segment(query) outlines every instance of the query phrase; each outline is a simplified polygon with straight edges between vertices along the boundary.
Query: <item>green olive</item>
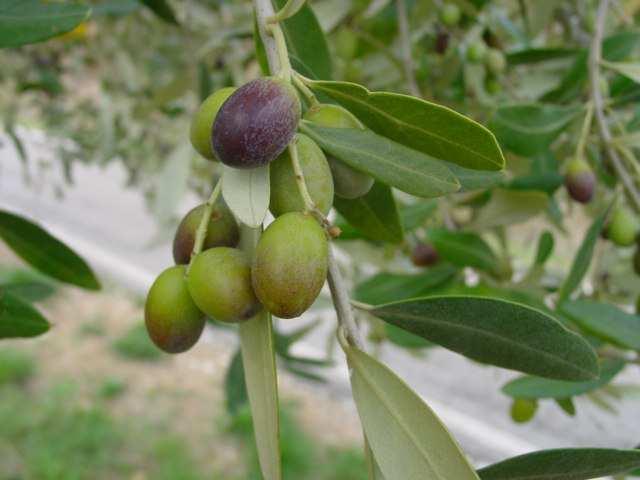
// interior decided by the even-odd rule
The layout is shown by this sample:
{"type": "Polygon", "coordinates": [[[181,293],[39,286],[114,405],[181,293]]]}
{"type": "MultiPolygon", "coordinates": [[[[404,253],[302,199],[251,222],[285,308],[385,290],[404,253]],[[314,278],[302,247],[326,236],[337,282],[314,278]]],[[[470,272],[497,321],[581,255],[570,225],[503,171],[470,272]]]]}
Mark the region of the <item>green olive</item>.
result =
{"type": "Polygon", "coordinates": [[[238,249],[226,247],[216,247],[200,253],[194,259],[188,274],[187,282],[190,293],[196,305],[206,314],[216,320],[224,322],[238,322],[249,319],[259,312],[261,307],[253,291],[251,284],[251,270],[249,262],[244,253],[238,249]]]}
{"type": "MultiPolygon", "coordinates": [[[[205,249],[221,246],[236,247],[239,241],[239,228],[231,212],[222,199],[219,199],[214,206],[207,229],[203,247],[205,249]]],[[[196,232],[200,224],[206,205],[202,204],[189,211],[179,225],[174,238],[173,247],[173,256],[176,264],[185,264],[189,263],[195,240],[196,232]]]]}
{"type": "Polygon", "coordinates": [[[635,242],[639,227],[637,218],[635,216],[631,211],[623,207],[618,207],[612,214],[607,229],[608,238],[615,244],[619,246],[631,246],[635,242]]]}
{"type": "MultiPolygon", "coordinates": [[[[371,188],[374,182],[373,178],[367,174],[354,169],[345,163],[329,155],[327,159],[332,172],[335,194],[340,197],[350,199],[358,198],[366,194],[371,188]]],[[[336,128],[341,128],[364,129],[362,123],[351,113],[340,106],[327,104],[322,104],[311,108],[305,115],[305,119],[321,126],[336,128]]]]}
{"type": "Polygon", "coordinates": [[[299,316],[307,310],[316,299],[326,279],[328,264],[328,241],[323,229],[311,215],[295,212],[291,212],[278,217],[265,231],[258,243],[255,260],[252,269],[252,280],[255,293],[267,310],[281,318],[293,318],[299,316]]]}
{"type": "Polygon", "coordinates": [[[484,59],[488,72],[496,76],[497,76],[503,73],[506,67],[507,63],[504,55],[499,49],[489,48],[484,59]]]}
{"type": "Polygon", "coordinates": [[[487,52],[487,47],[482,41],[478,40],[468,45],[466,53],[467,60],[472,63],[479,63],[483,61],[485,57],[487,52]]]}
{"type": "MultiPolygon", "coordinates": [[[[309,194],[316,207],[326,215],[332,207],[334,190],[331,171],[324,154],[315,142],[304,134],[298,134],[295,141],[297,148],[299,162],[301,167],[309,194]]],[[[304,202],[300,194],[288,149],[270,165],[270,179],[271,187],[270,210],[276,217],[288,212],[305,210],[304,202]]]]}
{"type": "Polygon", "coordinates": [[[518,398],[513,401],[511,409],[511,416],[514,421],[518,423],[524,423],[528,422],[533,419],[535,415],[538,408],[538,402],[534,399],[520,399],[518,398]]]}
{"type": "Polygon", "coordinates": [[[456,26],[459,22],[461,18],[461,13],[460,9],[457,5],[453,3],[447,2],[442,7],[440,11],[440,18],[442,22],[445,26],[452,27],[456,26]]]}
{"type": "Polygon", "coordinates": [[[231,95],[237,89],[233,87],[227,87],[218,90],[205,99],[193,117],[190,130],[190,136],[191,142],[194,147],[203,157],[212,160],[217,159],[212,148],[212,131],[215,118],[222,105],[231,95]]]}
{"type": "Polygon", "coordinates": [[[145,324],[150,337],[158,347],[168,353],[179,353],[190,349],[199,339],[203,330],[205,322],[204,316],[192,299],[189,293],[185,276],[186,267],[179,265],[167,269],[159,275],[153,284],[148,294],[145,305],[145,324]]]}

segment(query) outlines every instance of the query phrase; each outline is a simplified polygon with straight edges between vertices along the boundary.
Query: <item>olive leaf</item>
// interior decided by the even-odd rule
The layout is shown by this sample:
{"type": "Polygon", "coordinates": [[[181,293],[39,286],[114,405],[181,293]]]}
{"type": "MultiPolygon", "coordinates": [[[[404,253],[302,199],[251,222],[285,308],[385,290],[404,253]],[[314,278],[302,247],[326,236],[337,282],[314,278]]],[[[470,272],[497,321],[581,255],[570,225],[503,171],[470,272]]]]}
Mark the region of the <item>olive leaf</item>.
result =
{"type": "Polygon", "coordinates": [[[355,169],[369,174],[381,182],[420,197],[436,197],[457,191],[460,187],[459,182],[444,164],[424,154],[378,135],[369,130],[322,127],[304,120],[300,125],[301,130],[309,136],[326,151],[355,169]]]}
{"type": "Polygon", "coordinates": [[[437,200],[429,199],[431,200],[422,200],[409,205],[402,206],[399,211],[400,215],[401,223],[405,231],[410,232],[424,225],[429,218],[437,211],[438,205],[437,200]]]}
{"type": "Polygon", "coordinates": [[[578,449],[556,449],[539,451],[511,458],[483,468],[477,472],[482,480],[587,480],[624,473],[640,466],[640,450],[626,450],[591,448],[582,448],[578,449]]]}
{"type": "Polygon", "coordinates": [[[255,229],[262,224],[268,210],[270,197],[269,165],[251,169],[237,169],[223,165],[222,192],[225,202],[237,218],[243,223],[255,229]]]}
{"type": "Polygon", "coordinates": [[[157,17],[170,24],[179,25],[179,23],[176,17],[173,9],[170,5],[166,0],[138,0],[142,3],[152,11],[157,17]]]}
{"type": "Polygon", "coordinates": [[[534,260],[534,265],[538,266],[542,266],[546,262],[553,252],[555,241],[553,235],[550,231],[546,230],[540,235],[538,242],[535,259],[534,260]]]}
{"type": "Polygon", "coordinates": [[[471,223],[468,228],[481,229],[487,229],[502,226],[508,226],[527,221],[533,217],[542,213],[547,209],[549,202],[549,197],[544,193],[532,191],[513,191],[502,189],[495,189],[492,193],[489,202],[479,211],[478,215],[471,223]]]}
{"type": "Polygon", "coordinates": [[[486,242],[478,235],[472,232],[451,231],[439,228],[430,229],[427,233],[428,239],[435,247],[441,257],[455,265],[462,267],[467,266],[490,272],[495,272],[499,262],[494,253],[486,242]]]}
{"type": "Polygon", "coordinates": [[[543,312],[527,306],[499,299],[484,297],[445,295],[406,300],[373,307],[368,312],[385,321],[477,361],[548,378],[577,381],[597,379],[599,369],[596,354],[589,344],[577,334],[567,329],[555,319],[543,312]]]}
{"type": "Polygon", "coordinates": [[[456,442],[439,419],[424,401],[387,367],[365,353],[353,347],[346,347],[345,351],[351,370],[351,381],[354,398],[366,436],[375,460],[385,479],[417,479],[426,478],[442,480],[477,480],[478,477],[456,442]]]}
{"type": "Polygon", "coordinates": [[[263,311],[253,318],[239,324],[239,335],[248,397],[251,408],[259,462],[265,480],[281,480],[282,475],[279,440],[279,421],[277,379],[271,317],[267,312],[263,311]]]}
{"type": "Polygon", "coordinates": [[[49,322],[37,310],[17,296],[0,288],[0,338],[33,337],[44,333],[49,330],[50,326],[49,322]]]}
{"type": "Polygon", "coordinates": [[[89,18],[92,9],[86,5],[71,3],[62,3],[44,2],[40,0],[0,0],[0,48],[13,47],[39,42],[70,31],[89,18]]]}
{"type": "Polygon", "coordinates": [[[612,62],[602,61],[601,64],[606,67],[613,70],[630,79],[637,83],[640,83],[640,64],[636,62],[612,62]]]}
{"type": "Polygon", "coordinates": [[[389,92],[371,92],[361,85],[347,82],[311,81],[307,83],[312,90],[326,94],[350,111],[371,130],[396,142],[436,158],[454,163],[471,169],[490,170],[501,170],[505,163],[503,155],[493,134],[482,125],[444,106],[428,102],[415,97],[389,92]]]}
{"type": "Polygon", "coordinates": [[[596,217],[587,232],[575,256],[570,270],[568,275],[560,289],[558,299],[559,304],[567,300],[579,285],[589,268],[596,243],[601,233],[607,217],[613,205],[613,202],[608,207],[596,217]]]}
{"type": "Polygon", "coordinates": [[[396,203],[390,188],[379,182],[375,182],[369,192],[364,196],[354,199],[343,199],[335,196],[334,207],[351,225],[355,227],[366,237],[372,240],[394,243],[400,243],[403,239],[403,230],[400,220],[396,203]]]}
{"type": "Polygon", "coordinates": [[[565,302],[560,306],[560,310],[583,329],[597,337],[621,347],[640,351],[640,316],[627,313],[614,305],[590,300],[579,300],[571,302],[565,302]]]}
{"type": "Polygon", "coordinates": [[[620,360],[606,360],[601,364],[599,377],[593,380],[581,382],[557,380],[532,376],[525,376],[513,380],[503,386],[502,392],[511,397],[525,399],[537,399],[548,398],[561,399],[581,395],[598,389],[610,383],[616,375],[622,371],[625,366],[625,362],[620,360]]]}
{"type": "Polygon", "coordinates": [[[94,273],[85,261],[76,253],[66,245],[36,224],[22,217],[4,210],[0,210],[0,238],[19,256],[37,270],[57,280],[91,290],[100,290],[100,285],[94,273]]]}

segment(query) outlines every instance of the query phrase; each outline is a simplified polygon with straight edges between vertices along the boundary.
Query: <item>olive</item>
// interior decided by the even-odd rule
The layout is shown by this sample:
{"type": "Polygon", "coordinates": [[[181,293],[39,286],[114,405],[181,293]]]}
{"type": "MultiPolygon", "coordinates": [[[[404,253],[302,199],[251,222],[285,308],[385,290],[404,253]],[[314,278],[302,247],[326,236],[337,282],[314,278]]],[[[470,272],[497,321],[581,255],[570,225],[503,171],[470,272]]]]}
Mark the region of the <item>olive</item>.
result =
{"type": "Polygon", "coordinates": [[[213,124],[212,141],[213,150],[221,162],[231,167],[247,169],[262,166],[274,160],[283,152],[295,134],[301,116],[301,105],[295,89],[288,82],[277,78],[267,77],[254,80],[237,89],[222,106],[213,124]]]}
{"type": "Polygon", "coordinates": [[[440,18],[442,22],[445,26],[452,27],[456,26],[460,22],[461,16],[461,12],[459,6],[453,3],[447,2],[440,8],[440,18]]]}
{"type": "Polygon", "coordinates": [[[533,399],[520,399],[518,398],[513,401],[511,409],[511,416],[514,421],[518,423],[524,423],[528,422],[533,419],[535,415],[538,408],[538,404],[537,400],[533,399]]]}
{"type": "MultiPolygon", "coordinates": [[[[239,228],[231,212],[222,199],[219,199],[215,204],[212,211],[204,240],[203,247],[205,249],[221,246],[236,247],[239,241],[239,228]]],[[[179,225],[174,237],[173,246],[173,256],[176,264],[187,264],[190,260],[195,241],[196,233],[201,221],[206,205],[202,204],[194,208],[184,217],[179,225]]]]}
{"type": "Polygon", "coordinates": [[[421,242],[416,245],[413,250],[411,258],[414,265],[423,267],[426,266],[431,266],[435,264],[439,261],[439,255],[437,251],[434,246],[430,243],[423,243],[421,242]]]}
{"type": "MultiPolygon", "coordinates": [[[[299,161],[310,197],[318,209],[326,215],[329,211],[333,203],[334,188],[331,170],[324,154],[318,145],[306,135],[300,134],[295,138],[299,161]]],[[[305,211],[304,201],[300,195],[288,148],[270,165],[270,180],[271,186],[270,209],[275,217],[291,211],[305,211]]]]}
{"type": "MultiPolygon", "coordinates": [[[[367,174],[354,169],[343,162],[330,155],[327,158],[332,172],[335,194],[340,197],[348,199],[358,198],[366,194],[371,188],[374,182],[373,178],[367,174]]],[[[343,128],[364,129],[362,123],[351,113],[340,106],[327,104],[322,104],[311,108],[305,115],[305,119],[321,126],[335,128],[343,128]]]]}
{"type": "Polygon", "coordinates": [[[639,227],[638,222],[633,213],[626,208],[622,207],[618,207],[613,212],[609,221],[607,229],[607,238],[609,239],[615,244],[619,246],[629,246],[633,244],[636,239],[639,227]]]}
{"type": "Polygon", "coordinates": [[[148,293],[145,305],[145,322],[148,333],[154,344],[167,353],[180,353],[189,349],[199,340],[205,324],[205,318],[190,296],[185,275],[187,267],[180,265],[168,268],[157,277],[148,293]]]}
{"type": "Polygon", "coordinates": [[[466,57],[469,62],[474,63],[478,63],[483,61],[486,55],[487,51],[486,45],[480,41],[476,41],[467,46],[466,57]]]}
{"type": "Polygon", "coordinates": [[[251,284],[251,271],[250,264],[244,253],[238,249],[226,247],[217,247],[202,252],[195,257],[188,273],[187,280],[189,291],[196,305],[206,314],[216,320],[224,322],[239,322],[253,317],[260,311],[261,307],[253,291],[251,284]]]}
{"type": "Polygon", "coordinates": [[[212,130],[215,119],[222,105],[236,89],[233,87],[227,87],[216,91],[205,99],[193,117],[190,130],[190,136],[191,142],[194,147],[203,157],[214,161],[216,158],[211,145],[212,130]]]}
{"type": "Polygon", "coordinates": [[[565,186],[571,198],[580,203],[586,203],[590,202],[594,194],[596,183],[596,177],[588,164],[584,160],[578,159],[574,159],[568,164],[565,176],[565,186]]]}
{"type": "Polygon", "coordinates": [[[504,72],[506,65],[506,60],[504,55],[499,49],[489,48],[485,56],[484,61],[488,71],[492,74],[497,76],[504,72]]]}
{"type": "Polygon", "coordinates": [[[258,242],[255,259],[252,269],[252,280],[255,293],[267,310],[281,318],[293,318],[299,316],[308,309],[317,297],[326,279],[328,264],[328,241],[323,229],[311,215],[298,212],[289,212],[279,217],[269,225],[258,242]]]}

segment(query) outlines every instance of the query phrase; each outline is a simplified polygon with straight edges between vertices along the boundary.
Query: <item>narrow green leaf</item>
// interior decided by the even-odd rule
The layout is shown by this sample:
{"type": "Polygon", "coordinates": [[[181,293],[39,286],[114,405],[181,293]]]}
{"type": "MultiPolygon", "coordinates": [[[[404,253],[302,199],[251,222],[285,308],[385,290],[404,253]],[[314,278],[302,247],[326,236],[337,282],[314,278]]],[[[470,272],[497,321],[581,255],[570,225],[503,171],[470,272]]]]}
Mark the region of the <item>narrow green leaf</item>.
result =
{"type": "Polygon", "coordinates": [[[505,180],[505,171],[496,171],[476,170],[462,167],[456,164],[449,162],[443,162],[452,172],[461,185],[460,192],[467,192],[477,190],[482,190],[495,187],[503,184],[505,180]]]}
{"type": "Polygon", "coordinates": [[[357,170],[366,172],[381,182],[420,197],[436,197],[457,191],[461,187],[449,169],[442,163],[424,154],[378,135],[369,130],[321,127],[303,120],[300,129],[320,145],[323,149],[357,170]]]}
{"type": "Polygon", "coordinates": [[[640,64],[636,62],[612,62],[602,61],[602,65],[617,72],[626,77],[632,80],[637,83],[640,83],[640,64]]]}
{"type": "Polygon", "coordinates": [[[556,380],[532,376],[526,376],[515,379],[503,386],[502,391],[507,395],[514,398],[531,399],[553,398],[560,399],[581,395],[590,392],[594,391],[610,383],[616,375],[622,371],[625,366],[625,362],[620,360],[607,360],[602,363],[600,370],[600,376],[596,379],[584,382],[580,382],[556,380]]]}
{"type": "Polygon", "coordinates": [[[516,191],[501,189],[495,189],[492,193],[489,201],[480,211],[469,227],[477,230],[493,228],[501,226],[508,226],[524,222],[546,211],[549,203],[549,197],[544,193],[532,191],[516,191]]]}
{"type": "Polygon", "coordinates": [[[552,253],[554,248],[555,242],[553,235],[550,231],[546,230],[541,234],[539,238],[538,243],[534,264],[540,266],[544,265],[552,253]]]}
{"type": "Polygon", "coordinates": [[[379,182],[375,182],[370,191],[364,196],[354,199],[343,199],[335,196],[334,207],[350,224],[358,229],[366,237],[372,240],[394,243],[402,243],[404,234],[400,220],[396,203],[390,188],[379,182]]]}
{"type": "Polygon", "coordinates": [[[640,450],[626,450],[591,448],[583,448],[579,449],[559,449],[539,451],[511,458],[478,470],[481,480],[585,480],[614,475],[626,472],[640,466],[640,450]]]}
{"type": "Polygon", "coordinates": [[[233,356],[227,370],[225,377],[225,386],[226,406],[227,410],[230,415],[236,415],[241,408],[248,402],[248,399],[241,352],[239,349],[233,356]]]}
{"type": "Polygon", "coordinates": [[[255,229],[262,224],[268,210],[270,197],[269,165],[252,169],[239,169],[228,167],[223,165],[222,192],[225,201],[236,217],[243,223],[255,229]]]}
{"type": "Polygon", "coordinates": [[[556,320],[542,312],[527,306],[493,298],[464,296],[435,296],[403,301],[375,307],[369,312],[385,321],[477,361],[549,378],[578,381],[596,379],[599,370],[596,353],[583,338],[567,329],[556,320]]]}
{"type": "Polygon", "coordinates": [[[271,317],[267,312],[262,312],[255,317],[239,325],[239,332],[242,356],[248,396],[252,414],[259,461],[264,480],[282,480],[279,440],[279,420],[277,379],[271,317]]]}
{"type": "Polygon", "coordinates": [[[584,276],[587,272],[589,268],[596,243],[601,233],[608,214],[611,209],[613,204],[612,204],[597,216],[588,230],[575,256],[569,273],[560,289],[558,299],[559,304],[567,300],[580,284],[584,276]]]}
{"type": "Polygon", "coordinates": [[[604,340],[621,347],[640,351],[640,316],[627,313],[614,305],[590,300],[578,300],[571,302],[564,302],[561,306],[561,311],[569,317],[584,330],[604,340]]]}
{"type": "Polygon", "coordinates": [[[88,18],[91,12],[90,8],[85,5],[70,3],[57,3],[40,0],[0,0],[0,48],[13,47],[39,42],[70,31],[88,18]]]}
{"type": "Polygon", "coordinates": [[[15,253],[37,270],[60,281],[91,290],[100,290],[100,285],[93,272],[84,260],[67,246],[34,223],[24,218],[0,209],[0,236],[15,253]]]}
{"type": "MultiPolygon", "coordinates": [[[[332,77],[332,70],[331,57],[326,39],[318,21],[313,11],[309,5],[304,5],[297,14],[281,23],[289,51],[291,56],[295,57],[301,62],[318,78],[328,80],[332,77]]],[[[286,4],[288,0],[275,0],[275,5],[278,10],[286,4]]]]}
{"type": "Polygon", "coordinates": [[[353,296],[358,301],[374,305],[378,305],[425,295],[434,289],[441,286],[454,278],[459,269],[445,263],[440,264],[421,273],[415,274],[398,274],[382,272],[371,277],[358,284],[354,289],[353,296]]]}
{"type": "Polygon", "coordinates": [[[315,81],[308,85],[315,91],[325,93],[353,113],[371,130],[396,142],[434,157],[469,168],[484,170],[501,170],[506,163],[494,135],[482,125],[446,107],[414,97],[390,92],[370,92],[364,87],[355,83],[315,81]]]}
{"type": "Polygon", "coordinates": [[[402,225],[405,231],[409,232],[414,230],[423,226],[430,217],[436,212],[438,205],[436,200],[430,199],[432,200],[422,200],[412,204],[403,206],[400,209],[400,216],[402,225]]]}
{"type": "Polygon", "coordinates": [[[490,127],[504,147],[521,156],[530,157],[544,152],[559,135],[563,130],[582,110],[582,106],[565,106],[538,104],[517,104],[499,107],[495,112],[490,122],[490,127]]]}
{"type": "Polygon", "coordinates": [[[436,480],[478,480],[477,475],[455,441],[435,414],[409,387],[388,368],[362,351],[347,347],[346,352],[348,361],[351,367],[351,379],[353,394],[366,436],[376,461],[384,477],[391,479],[416,480],[428,478],[436,480]]]}
{"type": "Polygon", "coordinates": [[[574,403],[572,397],[565,398],[561,398],[555,399],[556,404],[568,415],[572,417],[576,415],[576,408],[574,403]]]}
{"type": "Polygon", "coordinates": [[[172,8],[166,0],[138,0],[142,3],[152,11],[157,17],[161,19],[167,23],[175,25],[179,25],[179,23],[172,8]]]}
{"type": "Polygon", "coordinates": [[[545,192],[551,196],[564,182],[564,178],[560,173],[553,171],[534,173],[513,178],[506,186],[508,188],[512,190],[536,190],[545,192]]]}
{"type": "Polygon", "coordinates": [[[580,52],[580,50],[572,48],[529,48],[510,52],[507,55],[508,64],[512,66],[524,64],[530,64],[543,62],[551,60],[556,60],[562,58],[566,58],[574,56],[580,52]]]}
{"type": "Polygon", "coordinates": [[[498,260],[488,244],[478,235],[471,232],[451,231],[444,229],[430,229],[427,233],[428,238],[435,247],[441,257],[455,265],[462,267],[472,267],[490,272],[494,272],[498,266],[498,260]]]}
{"type": "Polygon", "coordinates": [[[49,330],[50,326],[49,322],[33,307],[16,296],[3,290],[0,290],[0,338],[8,338],[33,337],[44,333],[49,330]]]}

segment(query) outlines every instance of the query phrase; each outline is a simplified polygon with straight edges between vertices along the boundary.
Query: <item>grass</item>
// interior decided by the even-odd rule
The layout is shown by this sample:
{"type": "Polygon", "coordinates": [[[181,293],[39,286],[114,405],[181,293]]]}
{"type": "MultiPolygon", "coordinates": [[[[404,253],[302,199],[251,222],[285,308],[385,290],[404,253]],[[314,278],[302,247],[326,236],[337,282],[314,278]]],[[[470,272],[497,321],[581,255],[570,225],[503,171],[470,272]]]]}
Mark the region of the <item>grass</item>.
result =
{"type": "Polygon", "coordinates": [[[98,396],[103,399],[108,400],[114,399],[120,396],[126,392],[127,386],[126,382],[116,378],[107,378],[103,380],[98,389],[98,396]]]}
{"type": "Polygon", "coordinates": [[[3,347],[0,351],[0,386],[7,384],[23,384],[35,373],[35,362],[31,355],[16,349],[3,347]]]}
{"type": "Polygon", "coordinates": [[[155,346],[149,338],[144,323],[139,323],[132,327],[121,337],[113,343],[113,349],[117,354],[126,359],[145,361],[153,361],[160,360],[164,354],[155,346]]]}

